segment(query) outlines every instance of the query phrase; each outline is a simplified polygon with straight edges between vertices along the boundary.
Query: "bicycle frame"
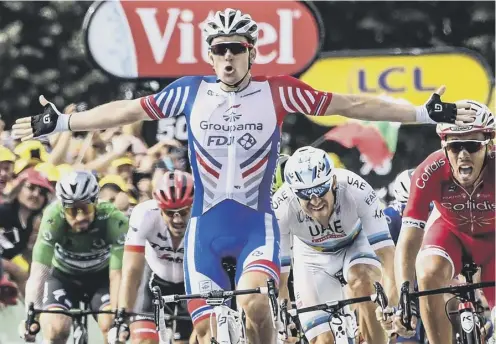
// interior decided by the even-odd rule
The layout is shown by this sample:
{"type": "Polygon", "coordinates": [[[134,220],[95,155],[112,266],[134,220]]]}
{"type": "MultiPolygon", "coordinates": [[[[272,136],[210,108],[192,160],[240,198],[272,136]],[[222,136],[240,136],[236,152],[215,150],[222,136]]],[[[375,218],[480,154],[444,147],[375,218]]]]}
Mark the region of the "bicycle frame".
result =
{"type": "MultiPolygon", "coordinates": [[[[411,300],[424,296],[448,293],[454,295],[462,300],[468,301],[459,308],[459,312],[463,331],[462,336],[463,341],[459,343],[468,344],[479,344],[481,339],[479,334],[477,336],[476,315],[473,303],[475,300],[474,290],[484,288],[495,287],[495,281],[465,284],[464,285],[450,286],[442,288],[415,292],[409,292],[409,282],[407,281],[402,284],[400,296],[400,304],[403,311],[401,319],[402,324],[408,329],[411,330],[411,326],[410,326],[412,314],[411,309],[411,300]]],[[[467,279],[471,281],[473,274],[470,274],[467,279]]]]}
{"type": "MultiPolygon", "coordinates": [[[[376,293],[369,296],[340,300],[330,301],[323,304],[297,309],[292,309],[288,311],[284,306],[281,311],[287,314],[280,314],[283,320],[284,328],[287,329],[288,319],[302,313],[316,311],[320,310],[329,313],[331,318],[341,318],[342,323],[347,322],[346,316],[343,311],[344,308],[350,305],[370,301],[378,304],[383,310],[387,308],[388,304],[388,299],[381,284],[375,281],[374,285],[376,293]]],[[[341,329],[338,337],[334,331],[331,319],[330,322],[330,326],[334,336],[334,344],[349,344],[348,335],[345,329],[341,329]]],[[[341,324],[335,324],[337,328],[341,324]]]]}
{"type": "Polygon", "coordinates": [[[275,320],[278,315],[277,293],[274,280],[271,279],[267,281],[267,287],[261,287],[253,289],[228,291],[216,290],[207,293],[188,295],[172,295],[162,296],[159,288],[155,286],[152,290],[154,297],[153,303],[154,307],[155,321],[161,344],[165,344],[166,334],[162,332],[165,325],[162,311],[164,303],[170,303],[183,300],[200,299],[205,299],[208,305],[213,306],[214,311],[210,318],[210,323],[211,333],[213,333],[212,322],[212,318],[215,313],[217,330],[217,337],[211,337],[211,344],[232,344],[245,343],[246,333],[244,326],[244,311],[240,313],[229,308],[224,304],[234,296],[252,294],[259,294],[268,295],[270,304],[272,308],[272,319],[275,330],[275,320]],[[236,328],[230,331],[234,325],[236,328]]]}

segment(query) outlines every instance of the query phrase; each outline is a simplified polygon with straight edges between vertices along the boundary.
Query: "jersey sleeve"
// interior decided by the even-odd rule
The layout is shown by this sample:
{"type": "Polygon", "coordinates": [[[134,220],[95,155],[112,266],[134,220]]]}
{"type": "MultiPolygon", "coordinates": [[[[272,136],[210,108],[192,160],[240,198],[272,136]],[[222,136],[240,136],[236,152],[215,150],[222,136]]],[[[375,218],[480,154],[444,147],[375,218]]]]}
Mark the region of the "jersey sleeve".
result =
{"type": "Polygon", "coordinates": [[[416,168],[411,178],[411,183],[409,199],[403,213],[402,227],[412,227],[424,229],[430,212],[430,205],[440,191],[440,176],[442,173],[440,170],[446,167],[447,163],[443,153],[435,152],[428,157],[416,168]]]}
{"type": "Polygon", "coordinates": [[[383,211],[384,207],[371,186],[362,178],[356,174],[350,171],[347,171],[347,186],[348,190],[354,199],[357,208],[357,212],[361,222],[362,228],[367,236],[369,242],[374,250],[389,246],[394,246],[389,230],[386,218],[383,211]]]}
{"type": "Polygon", "coordinates": [[[61,205],[57,202],[54,202],[44,210],[41,222],[40,227],[32,253],[32,260],[47,266],[51,266],[54,253],[55,244],[60,241],[64,234],[65,220],[63,216],[61,205]]]}
{"type": "Polygon", "coordinates": [[[140,100],[141,106],[152,120],[158,120],[164,118],[177,116],[185,112],[187,105],[189,99],[193,97],[194,90],[196,91],[199,81],[198,77],[184,77],[175,81],[167,86],[159,92],[155,94],[143,97],[140,100]]]}
{"type": "Polygon", "coordinates": [[[275,102],[280,104],[285,114],[290,113],[302,113],[302,114],[318,116],[325,114],[326,111],[332,99],[332,93],[318,91],[300,80],[290,76],[278,76],[269,78],[269,81],[275,102]]]}
{"type": "Polygon", "coordinates": [[[129,229],[126,238],[125,251],[144,252],[145,248],[145,245],[147,241],[148,235],[153,228],[153,220],[150,214],[149,208],[146,202],[138,205],[133,209],[130,217],[129,224],[129,229]]]}
{"type": "Polygon", "coordinates": [[[112,270],[119,270],[122,268],[122,264],[123,250],[126,238],[126,235],[128,227],[128,220],[124,213],[123,213],[117,209],[114,209],[107,220],[108,237],[107,239],[111,245],[109,267],[112,270]]]}
{"type": "Polygon", "coordinates": [[[280,249],[281,273],[289,273],[291,267],[292,251],[292,236],[290,226],[291,221],[290,218],[289,205],[287,201],[289,191],[282,187],[272,196],[272,205],[278,224],[280,232],[280,249]]]}

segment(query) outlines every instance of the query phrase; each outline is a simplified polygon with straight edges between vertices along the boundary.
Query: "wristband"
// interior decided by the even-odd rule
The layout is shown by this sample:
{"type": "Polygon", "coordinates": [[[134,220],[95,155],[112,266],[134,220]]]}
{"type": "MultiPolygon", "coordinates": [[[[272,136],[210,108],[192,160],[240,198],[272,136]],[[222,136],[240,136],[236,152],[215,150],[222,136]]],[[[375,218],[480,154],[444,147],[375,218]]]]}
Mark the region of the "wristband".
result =
{"type": "Polygon", "coordinates": [[[437,123],[430,118],[428,111],[425,105],[421,105],[423,106],[417,106],[415,107],[416,115],[416,122],[418,123],[437,124],[437,123]]]}
{"type": "Polygon", "coordinates": [[[70,119],[71,115],[67,114],[60,114],[58,117],[56,126],[54,132],[58,132],[69,131],[71,130],[69,124],[70,119]]]}

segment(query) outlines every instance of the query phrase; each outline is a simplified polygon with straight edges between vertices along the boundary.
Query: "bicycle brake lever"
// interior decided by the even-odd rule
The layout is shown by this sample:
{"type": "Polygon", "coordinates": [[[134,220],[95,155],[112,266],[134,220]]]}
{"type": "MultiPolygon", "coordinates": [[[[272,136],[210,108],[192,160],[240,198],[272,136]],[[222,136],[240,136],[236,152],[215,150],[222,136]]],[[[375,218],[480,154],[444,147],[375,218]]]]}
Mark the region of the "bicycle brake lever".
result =
{"type": "Polygon", "coordinates": [[[280,313],[281,321],[283,325],[283,332],[286,340],[288,337],[288,317],[289,315],[287,311],[287,306],[288,300],[286,299],[284,299],[281,304],[280,307],[280,313]]]}
{"type": "Polygon", "coordinates": [[[36,313],[34,308],[34,304],[32,301],[29,305],[27,315],[26,323],[25,325],[26,335],[36,335],[40,330],[40,325],[38,321],[36,321],[35,316],[36,318],[36,313]],[[31,329],[32,325],[36,325],[36,330],[32,331],[31,329]]]}
{"type": "Polygon", "coordinates": [[[411,331],[412,329],[411,324],[411,320],[412,316],[411,309],[409,287],[410,281],[406,281],[402,284],[400,296],[401,318],[401,322],[406,329],[411,331]]]}
{"type": "Polygon", "coordinates": [[[267,281],[268,293],[268,297],[269,297],[272,308],[273,318],[276,319],[278,318],[278,312],[279,314],[277,298],[278,297],[275,285],[275,281],[272,279],[268,279],[267,281]]]}
{"type": "Polygon", "coordinates": [[[375,282],[374,285],[377,297],[375,301],[381,308],[383,312],[383,320],[385,321],[390,314],[385,313],[384,311],[388,306],[388,299],[383,287],[382,286],[379,282],[375,282]]]}

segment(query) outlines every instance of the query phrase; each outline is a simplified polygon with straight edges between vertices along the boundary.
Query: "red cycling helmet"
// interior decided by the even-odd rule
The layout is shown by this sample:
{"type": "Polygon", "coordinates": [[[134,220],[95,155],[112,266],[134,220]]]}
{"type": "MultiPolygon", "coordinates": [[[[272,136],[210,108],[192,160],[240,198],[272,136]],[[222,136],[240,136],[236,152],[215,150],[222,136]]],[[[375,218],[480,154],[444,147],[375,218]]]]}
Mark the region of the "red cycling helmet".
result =
{"type": "Polygon", "coordinates": [[[153,194],[160,208],[166,210],[183,208],[192,205],[193,199],[193,179],[191,174],[177,170],[170,172],[166,172],[160,180],[153,194]]]}
{"type": "Polygon", "coordinates": [[[50,193],[54,193],[54,189],[49,180],[40,173],[32,168],[29,168],[21,173],[18,177],[18,181],[22,182],[26,181],[31,184],[34,185],[47,189],[50,193]]]}

